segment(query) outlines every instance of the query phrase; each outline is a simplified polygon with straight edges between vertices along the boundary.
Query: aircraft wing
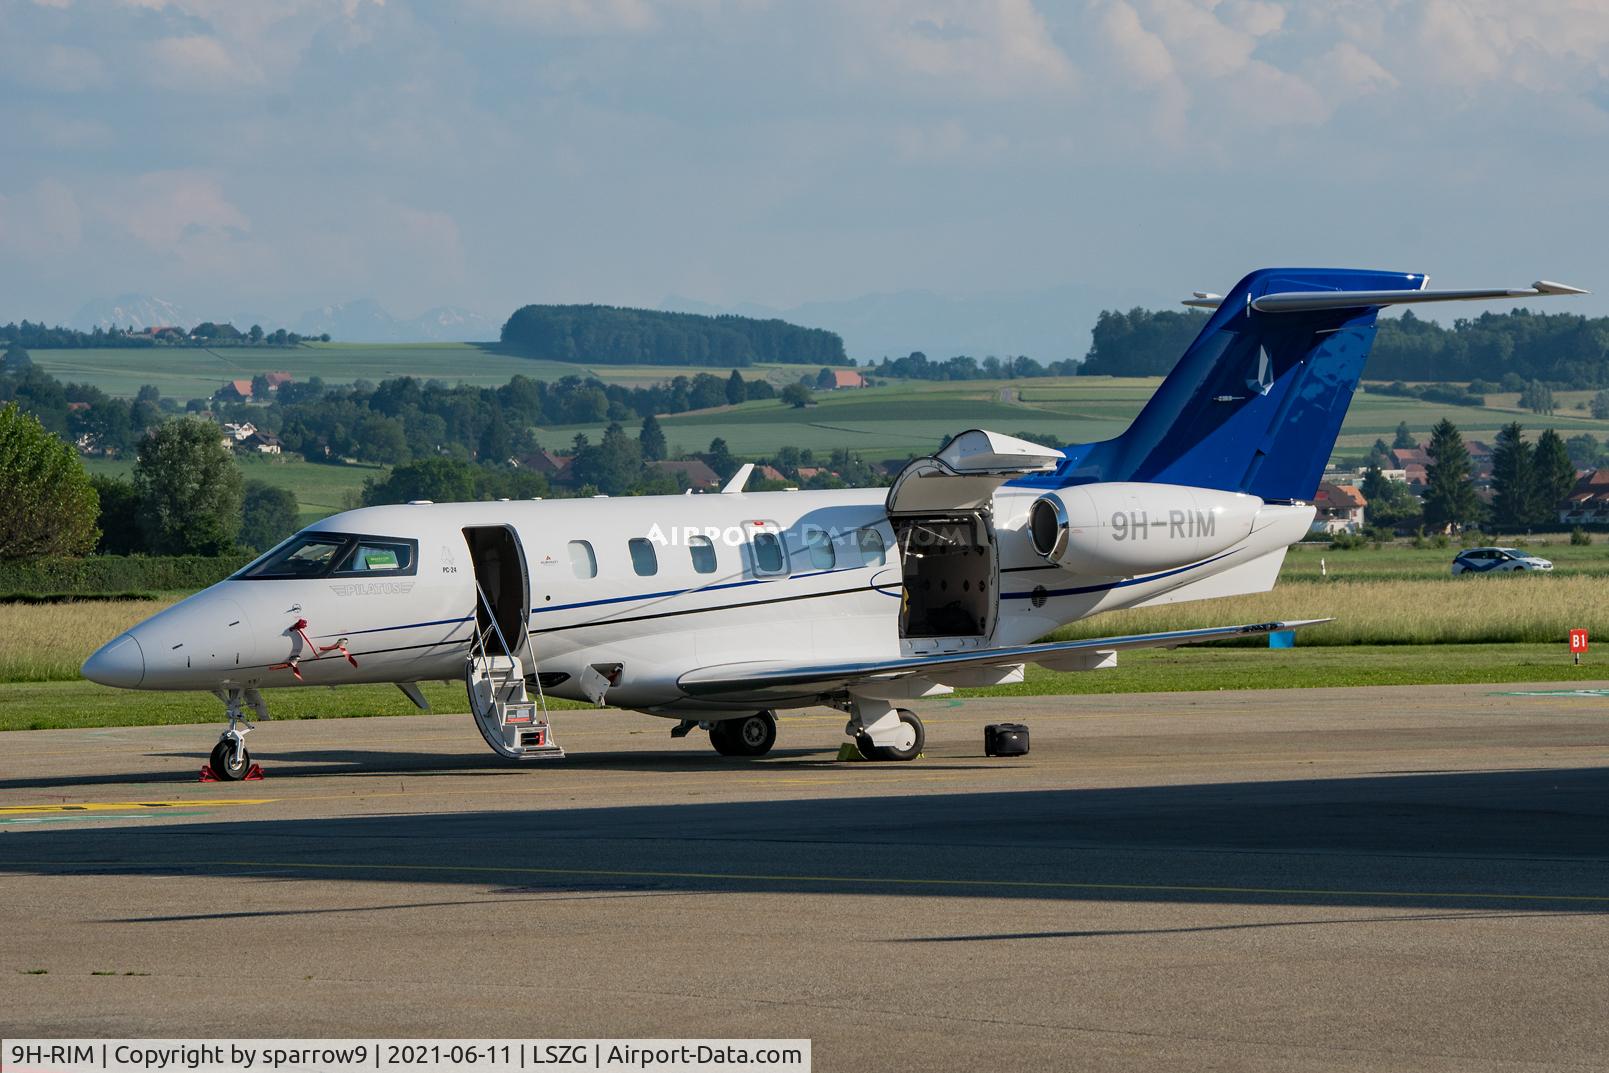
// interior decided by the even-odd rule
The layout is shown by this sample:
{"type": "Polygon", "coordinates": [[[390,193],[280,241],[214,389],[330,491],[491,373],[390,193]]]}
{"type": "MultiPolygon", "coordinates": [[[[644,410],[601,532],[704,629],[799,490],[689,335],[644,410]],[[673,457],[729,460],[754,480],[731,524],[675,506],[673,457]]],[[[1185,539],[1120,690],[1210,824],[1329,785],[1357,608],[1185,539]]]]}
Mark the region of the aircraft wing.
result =
{"type": "Polygon", "coordinates": [[[1055,664],[1077,654],[1154,647],[1168,647],[1292,630],[1333,621],[1326,619],[1281,621],[1006,647],[877,661],[847,661],[807,664],[779,661],[755,661],[706,666],[681,675],[677,684],[687,696],[733,701],[751,697],[757,701],[793,699],[830,694],[864,683],[886,682],[913,676],[943,677],[945,672],[1017,665],[1029,662],[1055,664]]]}

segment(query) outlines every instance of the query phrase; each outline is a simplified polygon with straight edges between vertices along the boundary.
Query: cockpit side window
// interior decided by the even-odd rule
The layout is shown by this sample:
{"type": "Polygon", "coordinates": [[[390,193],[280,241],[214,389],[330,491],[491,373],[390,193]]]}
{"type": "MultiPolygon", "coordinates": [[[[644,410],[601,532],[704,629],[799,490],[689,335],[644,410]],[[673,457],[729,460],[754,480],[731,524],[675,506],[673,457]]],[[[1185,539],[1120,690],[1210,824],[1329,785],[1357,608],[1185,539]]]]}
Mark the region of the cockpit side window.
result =
{"type": "Polygon", "coordinates": [[[326,574],[351,545],[351,539],[345,536],[330,534],[300,534],[287,540],[240,571],[237,577],[247,579],[292,578],[315,578],[326,574]]]}
{"type": "Polygon", "coordinates": [[[381,576],[414,575],[417,570],[417,540],[316,532],[296,534],[236,573],[233,578],[242,580],[309,579],[336,576],[381,576]]]}
{"type": "Polygon", "coordinates": [[[399,574],[411,572],[413,564],[412,546],[407,542],[378,540],[370,538],[358,538],[355,545],[336,570],[339,575],[381,573],[399,574]]]}

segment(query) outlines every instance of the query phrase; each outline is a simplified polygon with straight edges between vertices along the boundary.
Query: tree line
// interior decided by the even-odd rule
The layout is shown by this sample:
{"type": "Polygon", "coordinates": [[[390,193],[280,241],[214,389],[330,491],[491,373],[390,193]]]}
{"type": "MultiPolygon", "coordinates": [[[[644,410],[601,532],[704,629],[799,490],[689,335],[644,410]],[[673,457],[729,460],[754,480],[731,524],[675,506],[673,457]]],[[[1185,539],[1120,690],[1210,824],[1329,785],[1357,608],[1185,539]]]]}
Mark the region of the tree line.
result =
{"type": "Polygon", "coordinates": [[[74,450],[15,402],[0,404],[0,494],[7,506],[0,514],[0,561],[79,556],[91,553],[218,556],[244,550],[265,550],[296,529],[299,507],[293,492],[258,481],[247,481],[213,424],[197,418],[169,418],[141,436],[131,478],[88,474],[74,450]]]}
{"type": "Polygon", "coordinates": [[[711,316],[599,305],[530,305],[517,309],[502,326],[501,342],[536,358],[616,364],[675,364],[744,367],[756,362],[843,364],[847,362],[841,338],[831,331],[797,326],[778,319],[759,319],[733,315],[711,316]]]}
{"type": "MultiPolygon", "coordinates": [[[[1445,417],[1434,426],[1427,447],[1426,483],[1422,496],[1416,498],[1404,483],[1386,478],[1381,470],[1389,465],[1383,440],[1375,442],[1360,487],[1374,525],[1384,528],[1446,530],[1450,528],[1489,526],[1509,530],[1557,527],[1559,503],[1567,498],[1576,482],[1575,446],[1596,456],[1601,452],[1597,441],[1589,435],[1566,442],[1553,428],[1544,430],[1534,444],[1525,440],[1522,424],[1514,421],[1501,429],[1492,447],[1491,504],[1484,503],[1475,486],[1472,457],[1457,426],[1445,417]]],[[[1393,448],[1416,446],[1405,424],[1399,427],[1393,448]]]]}
{"type": "Polygon", "coordinates": [[[88,332],[24,320],[0,326],[0,346],[15,346],[28,349],[132,348],[162,346],[252,345],[296,346],[308,341],[330,342],[329,333],[313,336],[304,336],[281,328],[269,332],[255,324],[242,331],[229,323],[202,322],[191,329],[168,325],[154,332],[97,327],[88,332]]]}
{"type": "Polygon", "coordinates": [[[1025,355],[1003,358],[988,356],[980,360],[970,356],[962,355],[939,361],[930,360],[922,351],[914,351],[905,357],[893,358],[884,357],[880,363],[872,363],[865,369],[866,373],[877,377],[943,381],[961,381],[985,379],[1008,379],[1076,375],[1081,363],[1071,359],[1044,365],[1025,355]]]}
{"type": "MultiPolygon", "coordinates": [[[[1485,384],[1501,384],[1504,390],[1522,390],[1510,384],[1536,383],[1577,390],[1609,386],[1609,317],[1590,318],[1571,314],[1542,314],[1519,308],[1502,313],[1485,313],[1476,318],[1456,320],[1450,329],[1406,310],[1401,317],[1381,318],[1364,377],[1373,380],[1471,382],[1470,395],[1499,389],[1485,384]]],[[[1168,374],[1208,320],[1202,312],[1154,311],[1136,307],[1128,312],[1102,311],[1092,332],[1092,344],[1079,371],[1084,375],[1153,376],[1168,374]]],[[[1434,399],[1457,404],[1476,404],[1466,397],[1434,399]]]]}

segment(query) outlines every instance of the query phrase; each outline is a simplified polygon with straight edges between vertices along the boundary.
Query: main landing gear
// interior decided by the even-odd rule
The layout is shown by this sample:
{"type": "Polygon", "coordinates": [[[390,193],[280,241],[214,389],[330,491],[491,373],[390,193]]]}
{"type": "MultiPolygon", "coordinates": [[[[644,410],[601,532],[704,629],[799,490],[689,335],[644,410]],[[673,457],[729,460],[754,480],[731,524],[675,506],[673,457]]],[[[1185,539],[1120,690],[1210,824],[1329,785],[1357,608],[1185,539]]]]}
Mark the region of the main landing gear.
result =
{"type": "Polygon", "coordinates": [[[242,704],[250,706],[259,719],[269,719],[266,703],[257,689],[228,688],[213,691],[225,702],[229,725],[211,752],[209,766],[214,776],[221,781],[237,781],[245,778],[252,767],[249,753],[244,743],[245,735],[256,727],[244,718],[242,704]]]}
{"type": "Polygon", "coordinates": [[[861,756],[870,761],[911,761],[921,755],[925,742],[925,728],[919,717],[909,709],[895,708],[888,699],[851,694],[849,698],[836,705],[850,714],[845,733],[852,737],[861,756]]]}
{"type": "Polygon", "coordinates": [[[758,757],[767,754],[776,742],[777,726],[774,712],[767,710],[745,716],[713,722],[709,728],[710,742],[717,752],[724,756],[758,757]]]}
{"type": "Polygon", "coordinates": [[[912,711],[904,709],[895,709],[900,726],[892,729],[893,744],[877,746],[869,734],[863,731],[855,735],[855,745],[863,758],[870,761],[911,761],[921,755],[925,741],[925,728],[919,717],[912,711]]]}

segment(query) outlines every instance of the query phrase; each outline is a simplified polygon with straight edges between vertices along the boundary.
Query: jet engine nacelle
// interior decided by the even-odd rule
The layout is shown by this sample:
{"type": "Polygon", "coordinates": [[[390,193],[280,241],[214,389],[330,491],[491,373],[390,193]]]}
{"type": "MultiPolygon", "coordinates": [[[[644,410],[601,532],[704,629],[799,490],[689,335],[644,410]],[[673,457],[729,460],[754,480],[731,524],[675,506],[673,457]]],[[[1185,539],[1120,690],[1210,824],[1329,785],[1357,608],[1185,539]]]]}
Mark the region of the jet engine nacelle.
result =
{"type": "Polygon", "coordinates": [[[1134,483],[1099,483],[1067,488],[1041,496],[1030,508],[1029,530],[1034,549],[1046,559],[1078,574],[1127,577],[1194,563],[1228,549],[1249,536],[1264,502],[1258,496],[1164,484],[1134,483]]]}

